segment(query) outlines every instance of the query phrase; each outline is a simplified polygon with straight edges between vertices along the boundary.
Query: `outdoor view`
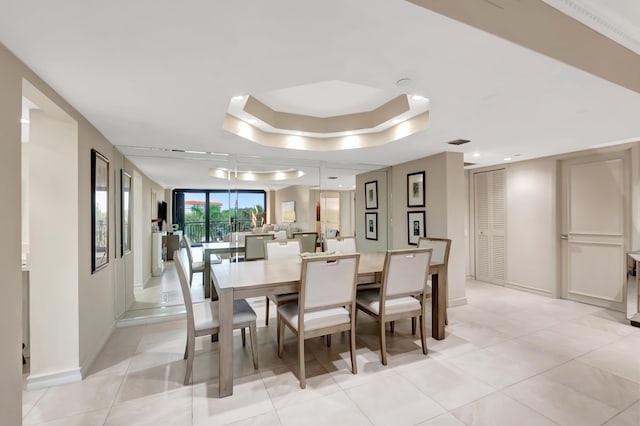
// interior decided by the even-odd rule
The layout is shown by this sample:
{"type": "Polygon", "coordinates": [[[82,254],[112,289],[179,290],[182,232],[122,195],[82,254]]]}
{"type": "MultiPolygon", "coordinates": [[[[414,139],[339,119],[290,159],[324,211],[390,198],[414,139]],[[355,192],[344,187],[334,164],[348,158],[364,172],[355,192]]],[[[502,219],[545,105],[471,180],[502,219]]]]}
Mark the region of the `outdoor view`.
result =
{"type": "Polygon", "coordinates": [[[175,191],[175,218],[181,229],[196,244],[209,241],[221,241],[229,232],[237,232],[248,231],[257,226],[261,226],[264,222],[265,200],[265,191],[244,192],[210,191],[195,192],[189,191],[175,191]]]}

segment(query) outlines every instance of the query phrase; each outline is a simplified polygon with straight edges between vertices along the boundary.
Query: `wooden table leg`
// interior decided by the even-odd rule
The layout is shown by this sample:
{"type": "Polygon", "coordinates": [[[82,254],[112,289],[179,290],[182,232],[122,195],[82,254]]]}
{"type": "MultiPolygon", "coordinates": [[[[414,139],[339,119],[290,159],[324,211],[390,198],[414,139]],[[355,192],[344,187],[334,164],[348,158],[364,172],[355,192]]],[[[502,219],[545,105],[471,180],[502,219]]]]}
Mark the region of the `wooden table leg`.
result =
{"type": "Polygon", "coordinates": [[[219,339],[219,397],[225,397],[233,394],[233,290],[222,290],[218,289],[219,305],[219,331],[218,335],[219,339]]]}
{"type": "Polygon", "coordinates": [[[446,274],[441,274],[440,272],[437,274],[432,274],[432,337],[438,340],[441,340],[445,338],[445,322],[446,300],[446,292],[445,288],[446,284],[446,274]]]}
{"type": "Polygon", "coordinates": [[[211,251],[205,248],[203,255],[203,260],[205,264],[205,269],[203,273],[203,277],[204,295],[205,299],[210,298],[211,294],[210,290],[212,285],[211,282],[211,264],[210,259],[211,251]]]}

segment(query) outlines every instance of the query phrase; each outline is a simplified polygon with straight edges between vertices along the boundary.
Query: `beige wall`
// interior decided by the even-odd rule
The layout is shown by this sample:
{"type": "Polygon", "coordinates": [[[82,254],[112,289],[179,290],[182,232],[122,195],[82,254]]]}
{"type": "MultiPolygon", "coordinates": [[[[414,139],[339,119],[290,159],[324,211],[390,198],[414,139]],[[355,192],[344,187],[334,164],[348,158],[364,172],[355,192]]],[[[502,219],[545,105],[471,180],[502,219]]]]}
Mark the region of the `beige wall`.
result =
{"type": "Polygon", "coordinates": [[[21,81],[25,71],[22,64],[0,43],[0,94],[0,139],[2,154],[0,158],[0,196],[0,215],[3,221],[3,242],[0,246],[0,289],[2,293],[3,305],[0,311],[0,333],[2,345],[0,352],[0,411],[3,423],[14,425],[22,423],[22,380],[21,347],[22,340],[21,319],[22,292],[20,263],[21,251],[21,195],[20,191],[21,173],[21,155],[20,126],[22,86],[21,81]]]}
{"type": "Polygon", "coordinates": [[[444,152],[436,155],[392,166],[391,205],[393,227],[390,238],[390,248],[396,249],[412,247],[408,244],[407,211],[426,211],[426,236],[451,238],[452,243],[449,261],[448,286],[449,305],[466,304],[465,294],[466,254],[464,211],[466,199],[463,157],[461,153],[444,152]],[[407,208],[407,175],[425,170],[425,207],[407,208]]]}
{"type": "Polygon", "coordinates": [[[391,172],[391,167],[379,170],[365,173],[356,176],[355,207],[355,227],[354,231],[357,243],[358,251],[365,253],[367,252],[386,251],[389,246],[389,226],[391,217],[388,211],[391,200],[389,193],[388,182],[391,172]],[[377,181],[378,199],[378,209],[365,210],[365,183],[373,181],[377,181]],[[377,226],[378,224],[377,240],[367,240],[365,230],[365,212],[377,212],[377,226]]]}
{"type": "Polygon", "coordinates": [[[316,228],[315,205],[315,196],[310,186],[302,185],[295,185],[275,191],[275,214],[274,223],[282,223],[282,202],[291,201],[295,201],[296,222],[292,224],[292,228],[296,228],[302,231],[314,231],[316,228]]]}

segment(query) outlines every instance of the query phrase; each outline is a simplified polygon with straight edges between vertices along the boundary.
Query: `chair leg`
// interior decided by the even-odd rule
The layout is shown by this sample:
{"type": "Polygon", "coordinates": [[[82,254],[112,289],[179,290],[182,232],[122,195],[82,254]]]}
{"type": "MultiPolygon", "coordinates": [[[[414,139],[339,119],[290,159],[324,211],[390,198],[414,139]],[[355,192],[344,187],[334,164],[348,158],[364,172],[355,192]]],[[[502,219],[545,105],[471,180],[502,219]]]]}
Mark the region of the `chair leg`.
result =
{"type": "Polygon", "coordinates": [[[258,354],[257,333],[256,322],[252,321],[249,325],[249,332],[251,344],[252,355],[253,359],[254,369],[258,370],[258,354]]]}
{"type": "Polygon", "coordinates": [[[266,302],[265,309],[265,325],[268,326],[269,324],[269,307],[270,303],[269,298],[268,296],[265,296],[265,304],[266,302]]]}
{"type": "Polygon", "coordinates": [[[352,372],[353,374],[357,374],[356,350],[355,339],[355,329],[351,329],[350,331],[349,329],[350,345],[351,358],[352,368],[352,372]]]}
{"type": "Polygon", "coordinates": [[[395,321],[391,321],[390,324],[390,332],[393,333],[395,332],[395,321]]]}
{"type": "Polygon", "coordinates": [[[283,325],[282,321],[280,320],[280,316],[279,312],[277,312],[276,319],[276,328],[277,328],[276,332],[276,336],[277,344],[279,344],[281,339],[281,336],[284,336],[284,332],[283,325]],[[282,334],[281,332],[282,329],[282,334]]]}
{"type": "Polygon", "coordinates": [[[328,334],[326,337],[327,347],[331,347],[331,334],[328,334]]]}
{"type": "Polygon", "coordinates": [[[304,345],[304,339],[302,335],[298,333],[298,345],[299,369],[299,378],[301,390],[306,388],[306,375],[305,368],[304,345]]]}
{"type": "Polygon", "coordinates": [[[246,347],[246,338],[245,327],[241,328],[241,332],[242,346],[245,347],[246,347]]]}
{"type": "Polygon", "coordinates": [[[194,356],[195,346],[195,336],[188,336],[187,341],[186,353],[187,357],[187,364],[186,368],[184,384],[188,386],[191,382],[191,377],[192,373],[194,356]]]}
{"type": "Polygon", "coordinates": [[[188,338],[187,336],[187,341],[185,345],[185,350],[183,359],[185,359],[185,361],[188,357],[188,349],[189,347],[188,338]]]}
{"type": "Polygon", "coordinates": [[[284,339],[284,324],[282,324],[282,319],[278,317],[277,322],[277,330],[278,336],[277,340],[278,348],[278,355],[281,359],[283,353],[284,339]]]}
{"type": "Polygon", "coordinates": [[[448,325],[448,315],[446,307],[445,308],[445,325],[448,325]]]}
{"type": "Polygon", "coordinates": [[[412,335],[415,335],[416,333],[416,317],[412,317],[411,319],[412,335]]]}
{"type": "Polygon", "coordinates": [[[424,317],[422,314],[419,318],[420,324],[420,331],[422,344],[423,352],[426,355],[428,353],[427,346],[424,317]]]}
{"type": "Polygon", "coordinates": [[[386,323],[379,319],[380,346],[381,354],[381,361],[383,365],[387,365],[386,348],[386,333],[385,324],[386,323]]]}
{"type": "Polygon", "coordinates": [[[190,273],[189,286],[191,287],[193,279],[193,271],[190,271],[190,273]]]}

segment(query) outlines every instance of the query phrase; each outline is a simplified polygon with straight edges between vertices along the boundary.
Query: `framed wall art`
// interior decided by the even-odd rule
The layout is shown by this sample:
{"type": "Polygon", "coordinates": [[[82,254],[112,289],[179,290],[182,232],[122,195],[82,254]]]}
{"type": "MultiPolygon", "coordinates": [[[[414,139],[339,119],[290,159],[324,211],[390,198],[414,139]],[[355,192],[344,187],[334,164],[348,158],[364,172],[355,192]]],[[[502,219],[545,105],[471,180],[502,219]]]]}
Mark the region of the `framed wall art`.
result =
{"type": "Polygon", "coordinates": [[[408,244],[413,245],[417,245],[420,238],[426,236],[426,230],[425,211],[418,211],[416,212],[408,212],[408,244]]]}
{"type": "Polygon", "coordinates": [[[368,240],[377,240],[377,229],[378,231],[377,222],[377,213],[365,213],[365,238],[368,240]]]}
{"type": "Polygon", "coordinates": [[[421,172],[413,173],[407,175],[407,203],[408,207],[425,207],[425,172],[423,171],[421,172]]]}
{"type": "Polygon", "coordinates": [[[377,184],[377,180],[365,183],[365,203],[366,209],[378,209],[378,197],[377,184]]]}
{"type": "Polygon", "coordinates": [[[92,148],[91,159],[91,208],[92,220],[91,224],[92,248],[92,274],[107,266],[109,262],[109,213],[108,209],[109,197],[109,160],[97,151],[92,148]]]}

